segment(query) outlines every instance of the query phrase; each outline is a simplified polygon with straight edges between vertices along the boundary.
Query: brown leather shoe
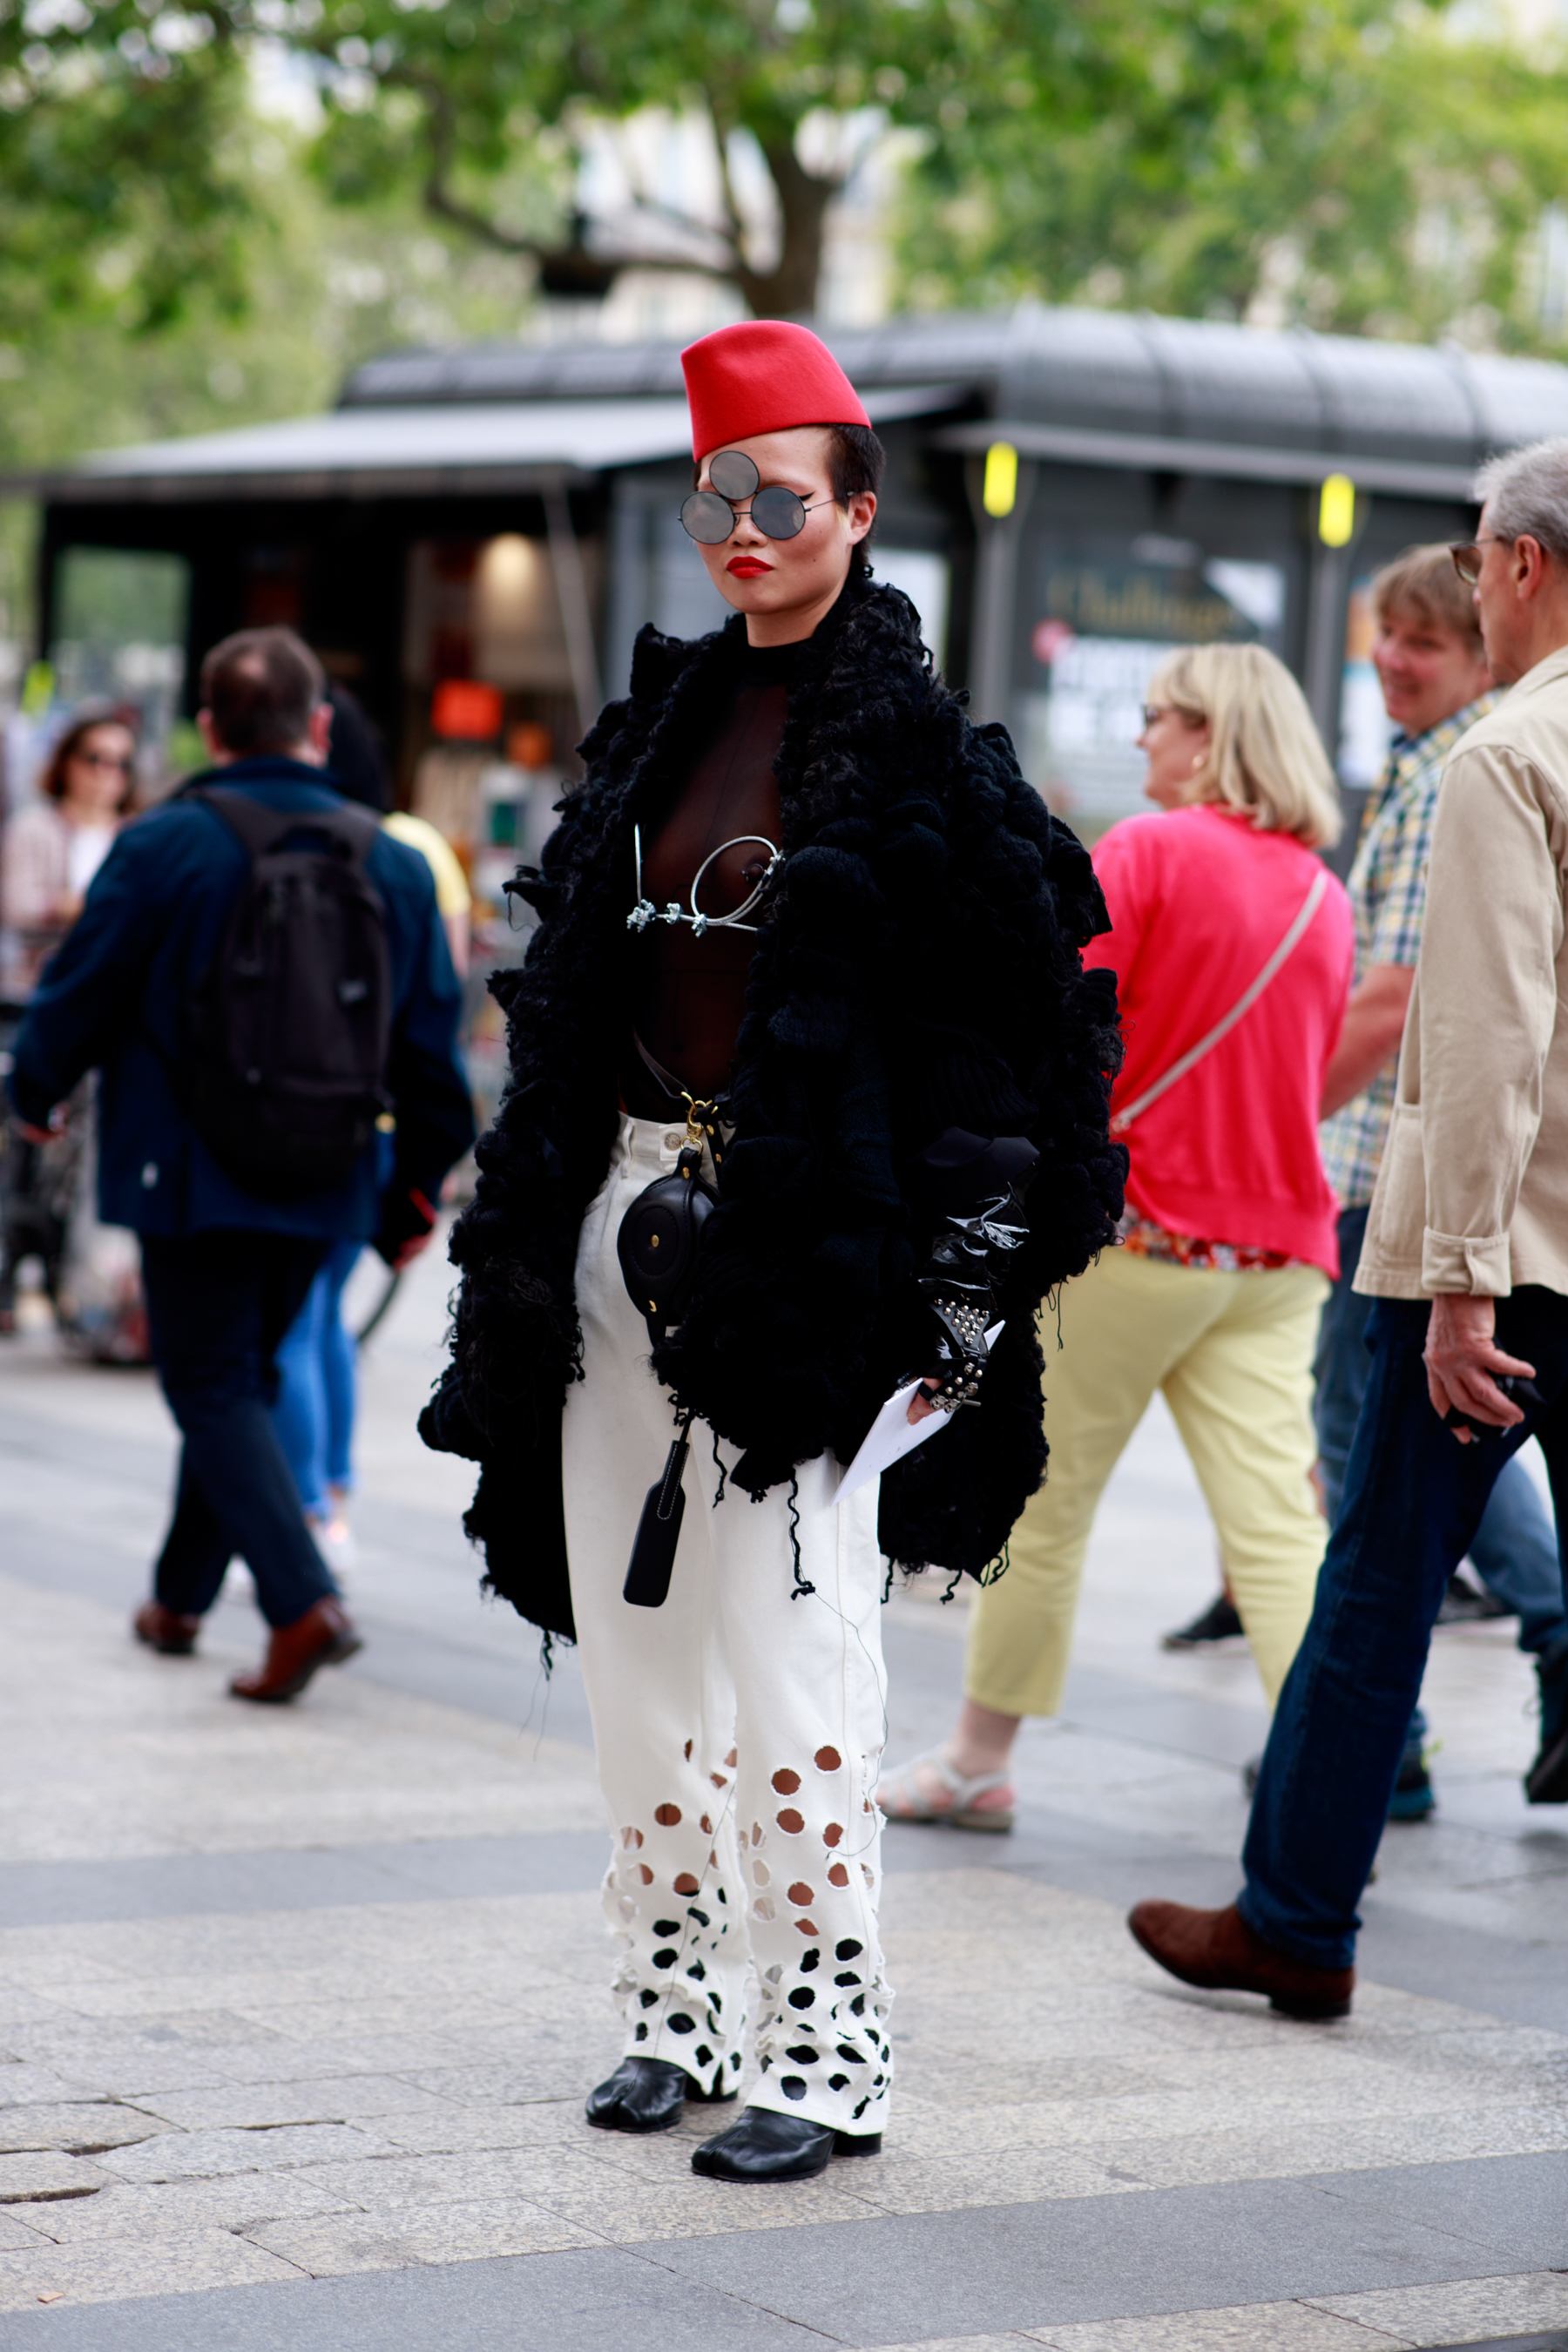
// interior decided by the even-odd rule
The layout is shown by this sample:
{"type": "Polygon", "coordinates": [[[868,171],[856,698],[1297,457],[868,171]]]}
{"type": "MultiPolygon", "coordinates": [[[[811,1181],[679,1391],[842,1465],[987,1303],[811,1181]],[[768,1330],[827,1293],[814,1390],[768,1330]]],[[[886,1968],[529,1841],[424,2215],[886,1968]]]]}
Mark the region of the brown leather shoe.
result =
{"type": "Polygon", "coordinates": [[[175,1612],[154,1598],[141,1606],[132,1622],[136,1638],[162,1654],[182,1656],[193,1654],[201,1627],[200,1615],[175,1612]]]}
{"type": "Polygon", "coordinates": [[[289,1626],[273,1629],[265,1663],[258,1673],[234,1676],[229,1686],[232,1695],[257,1702],[281,1703],[301,1693],[320,1666],[344,1662],[363,1645],[342,1604],[334,1598],[324,1598],[289,1626]]]}
{"type": "Polygon", "coordinates": [[[1202,1910],[1164,1900],[1140,1902],[1129,1916],[1128,1925],[1136,1941],[1158,1964],[1184,1982],[1202,1989],[1247,1990],[1266,1995],[1276,2011],[1302,2020],[1325,2021],[1349,2015],[1355,1978],[1354,1968],[1333,1969],[1297,1961],[1258,1937],[1247,1925],[1234,1904],[1219,1910],[1202,1910]]]}

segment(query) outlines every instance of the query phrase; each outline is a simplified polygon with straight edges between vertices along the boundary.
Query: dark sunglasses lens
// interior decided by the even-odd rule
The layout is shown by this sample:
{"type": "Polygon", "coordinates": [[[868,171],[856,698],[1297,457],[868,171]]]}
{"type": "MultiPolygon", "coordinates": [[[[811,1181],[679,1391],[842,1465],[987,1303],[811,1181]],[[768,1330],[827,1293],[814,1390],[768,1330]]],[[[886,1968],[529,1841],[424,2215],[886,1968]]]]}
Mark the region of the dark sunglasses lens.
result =
{"type": "Polygon", "coordinates": [[[710,482],[713,489],[727,500],[745,500],[757,490],[760,477],[754,462],[743,453],[732,449],[719,452],[711,460],[709,467],[710,482]]]}
{"type": "Polygon", "coordinates": [[[731,535],[735,526],[735,516],[726,499],[710,492],[693,492],[684,501],[680,509],[680,520],[689,535],[699,543],[710,546],[721,545],[731,535]]]}
{"type": "Polygon", "coordinates": [[[752,502],[752,518],[757,529],[771,541],[787,541],[799,534],[805,524],[806,509],[797,494],[783,487],[773,486],[758,493],[752,502]]]}

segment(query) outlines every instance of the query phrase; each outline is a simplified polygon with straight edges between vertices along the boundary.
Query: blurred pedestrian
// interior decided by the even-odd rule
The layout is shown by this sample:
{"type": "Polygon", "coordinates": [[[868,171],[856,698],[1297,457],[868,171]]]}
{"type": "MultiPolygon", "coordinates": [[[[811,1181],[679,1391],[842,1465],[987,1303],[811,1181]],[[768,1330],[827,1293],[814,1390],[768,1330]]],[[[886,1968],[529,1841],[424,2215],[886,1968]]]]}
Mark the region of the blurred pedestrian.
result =
{"type": "MultiPolygon", "coordinates": [[[[1351,2007],[1358,1904],[1374,1859],[1439,1605],[1504,1463],[1533,1434],[1545,1455],[1561,1527],[1568,1499],[1568,1027],[1559,1016],[1568,982],[1568,439],[1552,439],[1490,461],[1477,477],[1483,509],[1475,542],[1453,551],[1461,578],[1473,584],[1489,670],[1512,690],[1450,753],[1437,802],[1417,971],[1404,1034],[1392,1118],[1368,1217],[1356,1287],[1375,1300],[1366,1333],[1373,1361],[1313,1612],[1266,1747],[1243,1857],[1246,1884],[1237,1903],[1216,1912],[1149,1901],[1133,1909],[1131,1932],[1153,1958],[1184,1982],[1258,1991],[1299,2016],[1341,2016],[1351,2007]]],[[[1568,1637],[1540,1655],[1541,1743],[1524,1786],[1531,1803],[1568,1803],[1568,1637]]]]}
{"type": "MultiPolygon", "coordinates": [[[[1460,580],[1447,545],[1412,547],[1375,576],[1371,588],[1376,628],[1372,656],[1396,736],[1384,777],[1371,799],[1348,886],[1357,926],[1357,967],[1345,1025],[1324,1086],[1324,1162],[1339,1200],[1340,1274],[1324,1314],[1317,1357],[1315,1414],[1327,1515],[1331,1527],[1340,1515],[1350,1449],[1371,1366],[1365,1336],[1373,1301],[1353,1288],[1373,1193],[1392,1118],[1397,1057],[1419,952],[1432,835],[1445,762],[1467,730],[1498,704],[1470,589],[1460,580]]],[[[1503,1463],[1470,1547],[1469,1560],[1485,1583],[1520,1621],[1520,1648],[1540,1655],[1568,1633],[1556,1528],[1520,1457],[1503,1463]]],[[[1413,1718],[1391,1802],[1391,1819],[1420,1818],[1435,1801],[1423,1750],[1426,1725],[1419,1708],[1413,1718]]]]}
{"type": "MultiPolygon", "coordinates": [[[[353,1543],[346,1512],[355,1479],[353,1454],[358,1385],[357,1343],[344,1326],[342,1300],[363,1248],[359,1238],[335,1240],[276,1354],[279,1386],[273,1417],[314,1538],[339,1576],[353,1563],[353,1543]]],[[[466,980],[468,964],[470,898],[461,865],[442,835],[423,820],[390,813],[391,782],[378,736],[356,697],[334,681],[328,688],[331,720],[323,782],[379,817],[384,832],[418,854],[429,868],[457,978],[466,980]]],[[[391,1120],[382,1120],[377,1139],[379,1181],[390,1181],[395,1159],[391,1120]]]]}
{"type": "Polygon", "coordinates": [[[357,1346],[343,1319],[343,1293],[364,1246],[358,1235],[333,1241],[276,1351],[277,1391],[272,1410],[274,1424],[300,1496],[308,1528],[338,1578],[353,1566],[353,1542],[346,1513],[354,1486],[353,1443],[358,1401],[357,1346]]]}
{"type": "MultiPolygon", "coordinates": [[[[1498,703],[1470,592],[1458,578],[1447,545],[1410,548],[1374,577],[1371,590],[1376,629],[1372,654],[1390,718],[1399,730],[1383,779],[1369,802],[1348,887],[1357,927],[1356,977],[1341,1037],[1324,1082],[1324,1165],[1339,1199],[1340,1273],[1325,1307],[1314,1366],[1314,1412],[1326,1512],[1331,1527],[1339,1516],[1347,1459],[1370,1367],[1365,1331],[1373,1302],[1353,1288],[1372,1194],[1392,1115],[1396,1059],[1418,953],[1432,831],[1444,762],[1467,729],[1498,703]]],[[[1520,1618],[1520,1647],[1540,1654],[1567,1631],[1556,1530],[1521,1461],[1512,1458],[1501,1469],[1471,1548],[1470,1560],[1506,1612],[1520,1618]]],[[[1389,1809],[1393,1819],[1424,1819],[1436,1802],[1424,1753],[1426,1722],[1416,1708],[1389,1809]]],[[[1223,1601],[1166,1643],[1193,1644],[1221,1627],[1223,1601]]]]}
{"type": "Polygon", "coordinates": [[[422,856],[429,866],[454,966],[460,979],[468,977],[471,952],[472,896],[461,861],[441,831],[427,820],[402,811],[393,811],[383,820],[386,832],[422,856]]]}
{"type": "Polygon", "coordinates": [[[17,1113],[36,1138],[87,1068],[103,1069],[100,1182],[104,1218],[140,1232],[154,1360],[184,1442],[175,1509],[136,1633],[163,1652],[189,1652],[234,1553],[247,1559],[272,1635],[262,1668],[230,1684],[237,1696],[282,1701],[360,1643],[310,1534],[269,1416],[274,1353],[333,1239],[358,1234],[395,1264],[428,1239],[440,1178],[472,1138],[468,1090],[454,1045],[459,996],[425,866],[321,783],[328,723],[319,665],[290,631],[246,631],[214,648],[203,665],[200,727],[215,765],[121,834],[92,884],[81,919],[40,984],[18,1038],[10,1087],[17,1113]],[[398,1118],[396,1173],[378,1205],[374,1126],[387,1096],[398,1118]]]}
{"type": "Polygon", "coordinates": [[[135,780],[135,737],[118,713],[100,708],[79,712],[61,733],[38,783],[38,798],[20,807],[5,823],[0,867],[0,919],[22,937],[25,982],[29,988],[81,911],[88,887],[107,856],[132,800],[135,780]]]}
{"type": "Polygon", "coordinates": [[[328,752],[329,781],[346,797],[374,812],[391,836],[417,852],[429,866],[455,970],[461,980],[467,977],[469,966],[472,896],[462,862],[440,829],[426,820],[394,807],[393,786],[379,736],[359,700],[349,689],[333,681],[328,690],[332,715],[328,752]]]}
{"type": "Polygon", "coordinates": [[[1339,833],[1337,791],[1300,689],[1275,656],[1257,646],[1217,646],[1174,652],[1154,674],[1144,715],[1145,790],[1162,813],[1123,820],[1093,852],[1113,926],[1086,949],[1086,961],[1115,969],[1127,1047],[1113,1097],[1112,1132],[1128,1135],[1131,1154],[1121,1243],[1060,1293],[1060,1354],[1047,1360],[1050,1472],[1012,1533],[1006,1572],[973,1598],[963,1707],[949,1740],[883,1780],[879,1801],[889,1816],[994,1831],[1012,1824],[1011,1752],[1021,1718],[1059,1711],[1085,1552],[1101,1491],[1157,1389],[1163,1391],[1204,1490],[1258,1673],[1272,1705],[1309,1617],[1325,1534],[1311,1483],[1310,1363],[1321,1307],[1337,1266],[1334,1202],[1317,1151],[1317,1109],[1348,992],[1353,941],[1346,895],[1314,853],[1339,833]]]}
{"type": "MultiPolygon", "coordinates": [[[[9,816],[0,838],[0,922],[16,934],[21,952],[17,982],[25,997],[81,911],[88,887],[107,856],[132,799],[135,779],[135,737],[117,710],[100,707],[79,711],[62,730],[40,780],[37,797],[9,816]]],[[[89,1112],[87,1089],[79,1088],[72,1107],[76,1132],[39,1145],[13,1132],[0,1156],[0,1336],[15,1330],[16,1272],[24,1258],[36,1255],[42,1267],[45,1292],[58,1309],[70,1219],[89,1112]]]]}

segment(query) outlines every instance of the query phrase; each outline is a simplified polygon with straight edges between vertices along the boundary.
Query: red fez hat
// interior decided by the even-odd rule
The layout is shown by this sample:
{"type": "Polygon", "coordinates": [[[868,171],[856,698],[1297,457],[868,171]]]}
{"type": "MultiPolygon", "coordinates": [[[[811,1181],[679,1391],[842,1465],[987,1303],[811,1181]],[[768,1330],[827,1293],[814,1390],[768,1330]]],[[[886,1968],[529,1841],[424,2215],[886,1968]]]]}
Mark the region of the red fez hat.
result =
{"type": "Polygon", "coordinates": [[[681,353],[692,424],[694,458],[699,459],[731,442],[770,432],[813,425],[850,424],[869,427],[870,419],[842,369],[818,337],[802,325],[776,320],[749,320],[725,327],[700,339],[681,353]]]}

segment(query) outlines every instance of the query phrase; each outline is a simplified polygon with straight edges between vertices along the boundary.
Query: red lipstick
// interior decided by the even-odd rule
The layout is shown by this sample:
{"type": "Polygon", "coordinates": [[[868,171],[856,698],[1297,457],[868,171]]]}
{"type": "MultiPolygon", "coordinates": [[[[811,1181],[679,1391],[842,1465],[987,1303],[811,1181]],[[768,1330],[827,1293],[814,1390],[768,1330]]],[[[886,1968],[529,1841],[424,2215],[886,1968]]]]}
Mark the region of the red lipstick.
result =
{"type": "Polygon", "coordinates": [[[731,575],[741,579],[765,576],[771,572],[773,566],[752,557],[739,555],[730,561],[726,568],[731,575]]]}

